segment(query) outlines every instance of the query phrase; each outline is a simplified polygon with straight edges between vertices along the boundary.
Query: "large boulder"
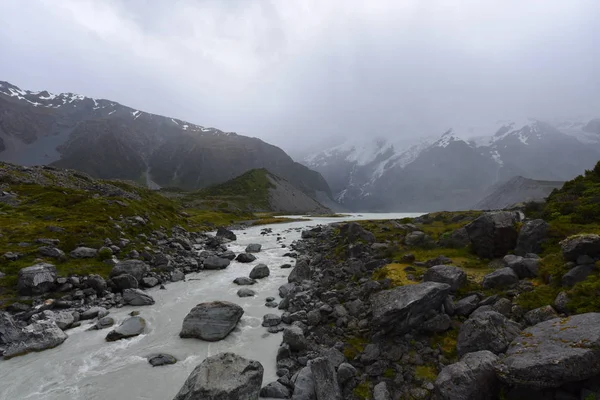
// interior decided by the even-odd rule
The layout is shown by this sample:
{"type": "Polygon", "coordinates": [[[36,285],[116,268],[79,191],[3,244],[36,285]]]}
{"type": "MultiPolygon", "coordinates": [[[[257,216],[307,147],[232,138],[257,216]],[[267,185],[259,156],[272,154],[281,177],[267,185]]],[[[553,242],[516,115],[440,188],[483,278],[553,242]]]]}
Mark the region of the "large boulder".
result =
{"type": "Polygon", "coordinates": [[[0,310],[0,347],[5,346],[20,339],[22,333],[21,330],[15,323],[15,322],[9,313],[0,310]]]}
{"type": "Polygon", "coordinates": [[[132,276],[139,282],[141,281],[145,273],[149,270],[149,266],[147,264],[140,260],[131,259],[118,262],[113,268],[110,274],[110,278],[124,274],[128,274],[132,276]]]}
{"type": "Polygon", "coordinates": [[[123,292],[123,299],[124,303],[129,305],[136,306],[153,305],[155,302],[153,298],[149,295],[142,291],[138,289],[125,289],[123,292]]]}
{"type": "Polygon", "coordinates": [[[241,263],[248,263],[252,262],[256,260],[256,258],[253,254],[249,253],[241,253],[237,255],[236,260],[241,263]]]}
{"type": "Polygon", "coordinates": [[[435,244],[434,240],[428,235],[421,231],[414,231],[407,234],[403,242],[408,246],[415,247],[425,247],[423,248],[431,247],[435,244]]]}
{"type": "Polygon", "coordinates": [[[222,237],[229,240],[233,241],[237,240],[237,238],[234,232],[230,230],[223,227],[219,227],[217,230],[216,236],[218,237],[222,237]]]}
{"type": "Polygon", "coordinates": [[[248,277],[238,277],[233,280],[233,283],[243,286],[246,285],[253,285],[257,283],[256,280],[253,279],[248,277]]]}
{"type": "Polygon", "coordinates": [[[40,263],[21,269],[18,274],[17,289],[21,295],[39,295],[54,290],[56,286],[55,283],[57,276],[55,265],[44,263],[40,263]]]}
{"type": "Polygon", "coordinates": [[[342,400],[342,395],[338,383],[335,369],[332,363],[326,357],[319,357],[311,361],[309,365],[312,373],[315,384],[315,391],[317,400],[342,400]]]}
{"type": "Polygon", "coordinates": [[[594,234],[583,234],[570,237],[560,242],[562,253],[565,260],[570,261],[577,261],[578,257],[585,255],[591,257],[592,259],[596,259],[600,257],[600,235],[594,234]]]}
{"type": "Polygon", "coordinates": [[[292,351],[300,351],[304,350],[308,347],[308,343],[304,335],[303,331],[301,327],[294,325],[285,328],[283,332],[283,343],[288,345],[292,351]]]}
{"type": "Polygon", "coordinates": [[[70,252],[70,256],[73,258],[79,258],[77,259],[88,258],[92,258],[96,257],[97,253],[97,249],[86,247],[80,246],[82,247],[78,247],[70,252]]]}
{"type": "Polygon", "coordinates": [[[230,260],[229,259],[216,256],[213,255],[206,258],[203,263],[204,269],[213,270],[218,270],[223,269],[229,266],[230,262],[230,260]]]}
{"type": "Polygon", "coordinates": [[[316,400],[315,384],[310,366],[306,366],[299,371],[295,377],[295,380],[293,380],[294,385],[294,389],[292,397],[292,400],[316,400]]]}
{"type": "Polygon", "coordinates": [[[340,236],[347,239],[350,243],[359,240],[369,243],[375,243],[376,239],[373,233],[364,229],[361,225],[355,222],[351,222],[341,226],[340,231],[340,236]]]}
{"type": "Polygon", "coordinates": [[[207,358],[193,370],[174,399],[177,400],[258,400],[261,388],[264,370],[262,365],[257,361],[249,360],[232,353],[222,353],[207,358]]]}
{"type": "Polygon", "coordinates": [[[249,275],[250,279],[261,279],[269,276],[270,275],[270,271],[266,264],[257,264],[251,271],[249,275]]]}
{"type": "Polygon", "coordinates": [[[107,288],[107,284],[104,278],[100,276],[95,274],[91,274],[86,281],[86,286],[93,289],[96,293],[98,295],[102,295],[102,294],[107,288]]]}
{"type": "Polygon", "coordinates": [[[523,331],[511,344],[506,353],[506,357],[499,362],[496,369],[501,380],[510,385],[518,385],[536,389],[555,388],[570,382],[582,381],[600,375],[600,313],[587,313],[564,318],[557,318],[540,323],[523,331]]]}
{"type": "Polygon", "coordinates": [[[58,327],[54,321],[45,320],[41,320],[27,326],[19,332],[13,331],[10,335],[18,335],[11,338],[14,340],[9,343],[4,352],[4,358],[6,359],[36,351],[37,352],[56,347],[61,344],[67,339],[67,335],[58,327]]]}
{"type": "Polygon", "coordinates": [[[304,260],[299,260],[296,264],[290,273],[288,277],[288,283],[300,283],[305,280],[310,280],[311,276],[311,271],[308,262],[304,260]]]}
{"type": "Polygon", "coordinates": [[[38,248],[38,252],[39,256],[44,257],[52,258],[61,260],[66,258],[65,257],[65,253],[61,250],[55,247],[51,246],[43,246],[38,248]]]}
{"type": "Polygon", "coordinates": [[[137,316],[133,316],[125,320],[115,329],[107,334],[106,341],[114,341],[128,338],[132,337],[137,336],[144,332],[146,325],[146,321],[141,317],[137,316]]]}
{"type": "Polygon", "coordinates": [[[123,291],[127,289],[136,289],[140,286],[136,278],[129,274],[124,273],[120,275],[112,277],[111,280],[115,288],[119,291],[123,291]]]}
{"type": "Polygon", "coordinates": [[[538,308],[534,309],[528,312],[524,315],[524,319],[527,324],[531,326],[540,323],[544,321],[550,320],[558,317],[557,313],[552,306],[548,305],[538,308]]]}
{"type": "Polygon", "coordinates": [[[498,357],[489,351],[484,350],[464,355],[459,362],[444,367],[439,374],[435,382],[435,398],[439,400],[496,400],[499,388],[499,382],[495,372],[494,367],[498,357]]]}
{"type": "Polygon", "coordinates": [[[41,313],[33,316],[38,318],[38,320],[46,320],[55,322],[58,327],[64,331],[68,329],[72,326],[75,321],[75,317],[74,317],[72,312],[66,311],[58,311],[46,310],[41,313]]]}
{"type": "Polygon", "coordinates": [[[201,303],[194,307],[187,315],[184,319],[181,332],[179,337],[186,338],[196,338],[208,341],[216,341],[224,339],[236,326],[244,312],[243,308],[236,304],[224,301],[215,301],[213,302],[201,303]]]}
{"type": "Polygon", "coordinates": [[[591,274],[596,270],[596,266],[593,264],[589,264],[587,265],[579,265],[573,268],[566,273],[562,276],[561,281],[562,285],[568,287],[573,286],[578,283],[583,281],[591,274]]]}
{"type": "Polygon", "coordinates": [[[245,252],[248,253],[256,253],[260,252],[262,247],[261,244],[250,244],[246,247],[245,252]]]}
{"type": "Polygon", "coordinates": [[[440,247],[449,248],[464,248],[470,244],[470,240],[466,228],[462,227],[450,233],[442,234],[439,240],[440,247]]]}
{"type": "Polygon", "coordinates": [[[497,270],[491,273],[484,276],[482,282],[482,287],[485,289],[491,289],[504,288],[509,287],[519,282],[519,278],[517,274],[509,267],[505,267],[497,270]]]}
{"type": "Polygon", "coordinates": [[[444,302],[451,289],[450,285],[444,283],[430,282],[425,282],[420,284],[400,286],[395,288],[378,292],[371,297],[371,301],[373,312],[373,324],[377,327],[386,332],[392,332],[396,334],[404,334],[424,321],[429,310],[439,310],[444,302]]]}
{"type": "Polygon", "coordinates": [[[450,285],[451,291],[455,292],[462,286],[466,283],[467,279],[466,273],[464,271],[457,267],[449,265],[438,265],[428,269],[424,275],[423,280],[425,281],[443,283],[450,285]]]}
{"type": "Polygon", "coordinates": [[[291,396],[291,391],[288,387],[277,381],[268,384],[261,389],[260,393],[260,397],[274,399],[289,399],[291,396]]]}
{"type": "Polygon", "coordinates": [[[542,247],[547,235],[549,227],[548,223],[541,219],[536,219],[524,223],[520,229],[515,250],[515,254],[523,256],[528,253],[539,253],[542,251],[542,247]]]}
{"type": "Polygon", "coordinates": [[[519,325],[515,322],[506,318],[504,315],[494,311],[484,311],[475,313],[461,325],[459,332],[457,343],[457,351],[460,357],[467,353],[488,350],[496,354],[504,352],[508,347],[511,341],[518,335],[521,330],[519,325]]]}
{"type": "Polygon", "coordinates": [[[524,258],[520,256],[511,255],[507,255],[503,258],[503,262],[505,266],[512,269],[518,277],[520,279],[537,277],[538,273],[539,265],[539,259],[533,258],[524,258]]]}
{"type": "Polygon", "coordinates": [[[502,212],[485,213],[467,225],[465,226],[474,251],[479,257],[491,259],[498,257],[502,257],[515,248],[518,236],[517,227],[519,220],[519,215],[515,212],[502,211],[502,212]]]}

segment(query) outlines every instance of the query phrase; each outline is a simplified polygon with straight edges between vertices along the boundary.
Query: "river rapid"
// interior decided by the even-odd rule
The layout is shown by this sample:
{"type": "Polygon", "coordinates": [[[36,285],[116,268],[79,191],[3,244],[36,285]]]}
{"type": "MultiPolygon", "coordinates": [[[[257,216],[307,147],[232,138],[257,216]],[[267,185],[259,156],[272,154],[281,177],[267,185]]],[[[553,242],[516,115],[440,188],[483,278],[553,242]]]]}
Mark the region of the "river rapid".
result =
{"type": "Polygon", "coordinates": [[[147,323],[146,332],[140,336],[114,342],[105,342],[105,336],[111,329],[88,331],[90,320],[81,326],[67,331],[68,339],[58,347],[38,353],[33,353],[0,362],[0,400],[62,400],[73,399],[90,400],[121,399],[162,400],[174,397],[192,370],[208,356],[227,351],[261,362],[265,370],[263,384],[276,380],[275,361],[277,350],[281,341],[281,334],[270,334],[261,324],[263,315],[270,313],[282,314],[280,310],[265,307],[265,298],[272,296],[279,301],[278,288],[286,282],[291,269],[281,269],[280,264],[289,263],[294,264],[294,260],[283,255],[292,250],[280,246],[300,239],[302,229],[320,224],[352,220],[375,219],[395,219],[417,216],[421,214],[350,214],[341,218],[313,218],[303,221],[271,225],[272,234],[261,236],[261,230],[268,226],[259,226],[236,232],[238,240],[227,245],[236,253],[242,252],[249,243],[261,243],[262,249],[254,263],[244,264],[234,261],[225,270],[207,271],[186,275],[186,281],[166,284],[166,290],[152,289],[147,291],[157,302],[151,306],[110,309],[110,314],[118,324],[128,317],[130,311],[137,310],[147,323]],[[183,319],[196,304],[216,300],[224,300],[236,303],[243,307],[245,312],[236,329],[224,340],[212,343],[194,339],[180,339],[179,335],[183,319]],[[258,293],[255,297],[239,298],[236,293],[240,287],[231,282],[237,277],[248,275],[253,266],[261,262],[269,266],[271,275],[250,287],[258,293]],[[157,353],[167,353],[176,357],[179,361],[173,365],[152,368],[145,357],[157,353]],[[285,238],[278,243],[277,234],[285,238]]]}

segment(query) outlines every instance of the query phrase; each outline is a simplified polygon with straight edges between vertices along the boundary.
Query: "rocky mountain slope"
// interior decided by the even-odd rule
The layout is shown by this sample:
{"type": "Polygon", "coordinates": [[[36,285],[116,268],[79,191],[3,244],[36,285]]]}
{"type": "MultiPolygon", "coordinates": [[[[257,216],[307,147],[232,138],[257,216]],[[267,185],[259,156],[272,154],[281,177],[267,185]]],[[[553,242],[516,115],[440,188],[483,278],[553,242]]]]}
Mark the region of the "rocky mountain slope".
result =
{"type": "Polygon", "coordinates": [[[329,186],[320,174],[294,161],[281,149],[257,139],[194,124],[133,109],[109,100],[98,100],[70,93],[55,94],[23,90],[7,82],[0,82],[0,160],[25,165],[52,165],[80,170],[98,178],[113,178],[134,180],[155,187],[179,187],[188,191],[227,181],[253,168],[267,168],[311,196],[321,195],[331,197],[329,186]]]}
{"type": "Polygon", "coordinates": [[[554,189],[558,189],[563,186],[564,182],[558,181],[545,181],[528,179],[520,176],[517,176],[503,183],[494,185],[488,189],[488,194],[472,208],[474,209],[489,210],[502,209],[514,205],[518,203],[534,201],[543,201],[554,189]]]}
{"type": "Polygon", "coordinates": [[[599,121],[595,119],[586,122],[562,121],[550,123],[533,119],[525,119],[520,121],[501,121],[484,127],[450,129],[436,140],[425,138],[417,142],[382,140],[351,141],[309,156],[304,159],[306,165],[318,171],[326,178],[339,202],[352,210],[403,211],[426,211],[444,209],[454,210],[468,208],[483,198],[491,185],[504,183],[517,175],[536,180],[565,181],[592,167],[600,156],[600,134],[596,133],[599,121]]]}

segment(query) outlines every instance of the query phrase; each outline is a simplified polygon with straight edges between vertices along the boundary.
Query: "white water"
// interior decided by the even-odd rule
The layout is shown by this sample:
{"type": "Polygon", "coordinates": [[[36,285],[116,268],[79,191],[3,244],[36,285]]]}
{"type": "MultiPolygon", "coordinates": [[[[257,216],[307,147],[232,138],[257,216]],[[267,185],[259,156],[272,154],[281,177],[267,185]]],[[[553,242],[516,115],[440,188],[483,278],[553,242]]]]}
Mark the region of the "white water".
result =
{"type": "Polygon", "coordinates": [[[186,276],[186,282],[169,283],[166,290],[148,290],[157,303],[152,306],[111,309],[109,314],[120,324],[132,310],[138,310],[147,322],[147,331],[138,337],[109,343],[103,339],[110,330],[86,331],[90,324],[66,331],[70,338],[56,348],[0,362],[0,400],[55,400],[78,399],[84,400],[125,399],[162,400],[174,397],[192,370],[206,357],[227,350],[261,362],[265,370],[263,385],[276,379],[275,358],[282,334],[270,334],[261,325],[263,314],[282,312],[264,306],[266,297],[273,296],[279,301],[278,287],[287,282],[287,276],[291,270],[278,268],[283,263],[294,264],[294,260],[283,256],[290,248],[281,248],[280,242],[289,245],[300,238],[300,228],[344,220],[377,219],[392,219],[416,216],[420,214],[354,214],[339,218],[314,218],[310,220],[268,226],[274,231],[269,235],[260,235],[263,226],[236,232],[238,239],[229,246],[236,253],[242,252],[248,243],[262,243],[262,251],[257,254],[257,260],[250,264],[233,263],[223,271],[204,271],[186,276]],[[180,339],[179,334],[184,317],[197,303],[215,300],[227,300],[241,305],[245,312],[237,328],[223,341],[211,343],[195,339],[180,339]],[[256,297],[240,298],[235,294],[240,287],[232,283],[234,278],[248,275],[253,266],[259,263],[268,264],[272,274],[250,287],[258,293],[256,297]],[[173,354],[179,360],[175,365],[152,367],[147,361],[146,356],[158,352],[173,354]],[[278,243],[276,239],[278,232],[285,239],[278,243]]]}

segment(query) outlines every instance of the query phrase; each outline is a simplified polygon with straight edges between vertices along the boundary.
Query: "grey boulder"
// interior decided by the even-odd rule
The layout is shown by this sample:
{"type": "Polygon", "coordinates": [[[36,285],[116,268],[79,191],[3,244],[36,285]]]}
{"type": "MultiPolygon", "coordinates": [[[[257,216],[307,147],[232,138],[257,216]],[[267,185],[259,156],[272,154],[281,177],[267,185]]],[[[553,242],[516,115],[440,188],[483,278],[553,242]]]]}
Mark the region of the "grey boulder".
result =
{"type": "Polygon", "coordinates": [[[112,277],[111,280],[115,288],[119,291],[123,291],[127,289],[137,289],[139,284],[136,278],[129,274],[124,273],[120,275],[112,277]]]}
{"type": "Polygon", "coordinates": [[[113,268],[110,274],[110,278],[124,274],[128,274],[132,276],[139,282],[141,281],[145,273],[149,270],[149,266],[144,262],[140,260],[126,260],[118,262],[113,268]]]}
{"type": "Polygon", "coordinates": [[[92,258],[96,257],[97,253],[97,249],[89,248],[90,247],[85,247],[81,246],[83,247],[78,247],[69,253],[72,258],[92,258]]]}
{"type": "Polygon", "coordinates": [[[309,266],[308,262],[304,260],[299,260],[296,264],[290,273],[288,277],[288,283],[300,283],[305,280],[310,280],[311,276],[310,266],[309,266]]]}
{"type": "Polygon", "coordinates": [[[562,253],[565,260],[570,261],[577,261],[578,257],[585,255],[595,259],[600,258],[600,235],[594,234],[584,234],[570,237],[560,242],[562,253]]]}
{"type": "Polygon", "coordinates": [[[57,259],[64,259],[65,257],[65,253],[61,250],[55,247],[51,246],[44,246],[38,248],[38,254],[42,257],[47,257],[57,259]]]}
{"type": "Polygon", "coordinates": [[[312,373],[315,387],[316,400],[342,400],[342,395],[338,383],[335,369],[331,362],[325,357],[319,357],[311,361],[309,365],[312,373]]]}
{"type": "Polygon", "coordinates": [[[123,293],[123,299],[124,303],[129,305],[136,306],[153,305],[155,302],[153,298],[149,295],[138,289],[126,289],[123,293]]]}
{"type": "Polygon", "coordinates": [[[176,269],[171,272],[171,276],[170,278],[172,282],[176,282],[181,281],[185,279],[185,275],[184,272],[179,269],[176,269]]]}
{"type": "Polygon", "coordinates": [[[261,279],[269,276],[270,275],[270,271],[266,264],[257,264],[251,271],[249,275],[250,279],[261,279]]]}
{"type": "Polygon", "coordinates": [[[245,311],[238,305],[230,302],[222,301],[216,301],[199,304],[192,309],[184,319],[179,337],[186,338],[196,338],[208,341],[216,341],[224,339],[236,326],[245,311]]]}
{"type": "Polygon", "coordinates": [[[238,298],[239,297],[252,297],[256,295],[256,293],[254,290],[247,288],[242,288],[237,291],[238,298]]]}
{"type": "Polygon", "coordinates": [[[241,253],[237,255],[236,260],[241,263],[248,263],[252,262],[256,260],[256,258],[253,254],[247,253],[241,253]]]}
{"type": "Polygon", "coordinates": [[[568,287],[573,286],[578,283],[583,281],[591,274],[596,270],[596,266],[593,264],[586,265],[579,265],[573,268],[563,275],[561,281],[562,285],[568,287]]]}
{"type": "Polygon", "coordinates": [[[510,267],[507,267],[496,270],[491,273],[484,276],[482,282],[482,287],[485,289],[493,289],[509,287],[519,282],[519,278],[515,272],[510,267]]]}
{"type": "Polygon", "coordinates": [[[256,253],[260,252],[262,247],[261,244],[250,244],[246,247],[245,252],[248,253],[256,253]]]}
{"type": "Polygon", "coordinates": [[[17,289],[21,295],[36,295],[45,293],[51,291],[56,287],[55,283],[57,276],[55,265],[44,263],[40,263],[21,269],[18,274],[17,289]]]}
{"type": "Polygon", "coordinates": [[[521,330],[519,325],[515,322],[508,319],[500,313],[493,311],[484,311],[475,313],[461,325],[459,332],[457,343],[457,351],[460,357],[467,353],[484,350],[488,350],[496,354],[506,351],[511,341],[518,335],[521,330]]]}
{"type": "Polygon", "coordinates": [[[439,265],[429,268],[424,275],[423,280],[427,282],[434,282],[449,284],[453,293],[466,283],[467,279],[466,273],[457,267],[449,265],[439,265]]]}
{"type": "Polygon", "coordinates": [[[289,399],[291,396],[291,391],[288,387],[284,385],[279,382],[275,381],[270,383],[263,387],[260,391],[260,397],[266,398],[279,399],[289,399]]]}
{"type": "Polygon", "coordinates": [[[146,325],[146,321],[142,318],[138,316],[134,316],[129,318],[124,321],[114,330],[108,333],[106,337],[106,341],[114,341],[128,338],[132,337],[137,336],[144,332],[146,325]]]}
{"type": "Polygon", "coordinates": [[[503,259],[505,266],[512,269],[518,277],[520,279],[537,277],[538,273],[539,265],[539,260],[534,258],[524,258],[520,256],[510,255],[506,255],[503,259]]]}
{"type": "Polygon", "coordinates": [[[222,353],[207,358],[193,370],[174,399],[175,400],[257,400],[261,389],[264,370],[261,364],[257,361],[252,361],[232,353],[222,353]]]}
{"type": "Polygon", "coordinates": [[[306,366],[299,371],[295,377],[293,381],[294,385],[294,389],[292,397],[292,400],[316,400],[315,384],[311,370],[310,366],[306,366]]]}
{"type": "MultiPolygon", "coordinates": [[[[20,330],[10,332],[12,341],[8,343],[3,355],[5,359],[8,359],[17,356],[26,354],[30,352],[37,352],[56,347],[61,344],[67,339],[67,335],[58,327],[54,321],[42,320],[31,324],[20,330]]],[[[6,336],[3,335],[2,341],[6,340],[6,336]]]]}
{"type": "Polygon", "coordinates": [[[230,264],[230,260],[226,258],[222,258],[217,256],[212,255],[214,256],[210,256],[205,259],[203,265],[204,265],[204,269],[212,270],[216,270],[225,269],[230,264]]]}
{"type": "Polygon", "coordinates": [[[447,366],[442,369],[435,381],[434,388],[436,399],[443,400],[492,400],[496,399],[499,388],[499,382],[494,369],[498,357],[489,351],[484,350],[464,355],[459,362],[447,366]]]}
{"type": "Polygon", "coordinates": [[[216,237],[222,237],[232,241],[238,240],[234,232],[230,230],[223,227],[219,227],[217,230],[216,237]]]}
{"type": "Polygon", "coordinates": [[[249,285],[253,285],[257,283],[256,280],[253,279],[248,277],[238,277],[233,280],[233,284],[234,283],[241,286],[249,285]]]}
{"type": "Polygon", "coordinates": [[[450,291],[450,285],[442,283],[432,282],[425,282],[420,284],[400,286],[392,289],[381,291],[371,296],[371,301],[373,312],[373,324],[377,327],[385,332],[393,332],[397,334],[402,334],[407,332],[425,320],[427,311],[432,310],[439,310],[450,291]]]}
{"type": "Polygon", "coordinates": [[[542,245],[547,235],[549,224],[541,219],[536,219],[524,223],[520,229],[515,250],[515,254],[523,256],[528,253],[540,253],[542,250],[542,245]]]}
{"type": "Polygon", "coordinates": [[[292,351],[301,351],[307,349],[308,343],[301,328],[295,325],[291,325],[293,326],[286,327],[283,332],[283,343],[288,345],[292,351]]]}
{"type": "Polygon", "coordinates": [[[178,361],[177,360],[174,356],[167,354],[156,354],[158,355],[153,355],[148,357],[148,361],[153,367],[158,366],[169,365],[174,364],[178,361]]]}
{"type": "Polygon", "coordinates": [[[549,305],[528,311],[524,316],[525,321],[529,326],[536,325],[542,322],[553,319],[558,317],[556,311],[549,305]]]}
{"type": "Polygon", "coordinates": [[[517,212],[502,211],[496,212],[485,213],[467,225],[465,227],[472,245],[474,252],[480,257],[490,259],[498,257],[502,257],[515,248],[518,236],[517,227],[519,220],[519,216],[517,212]]]}

